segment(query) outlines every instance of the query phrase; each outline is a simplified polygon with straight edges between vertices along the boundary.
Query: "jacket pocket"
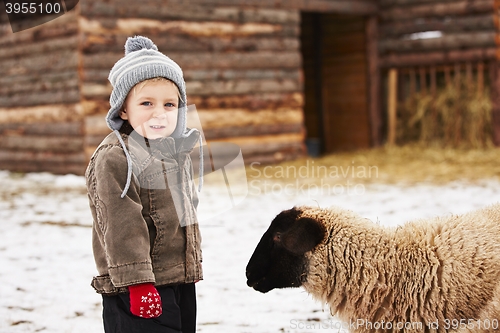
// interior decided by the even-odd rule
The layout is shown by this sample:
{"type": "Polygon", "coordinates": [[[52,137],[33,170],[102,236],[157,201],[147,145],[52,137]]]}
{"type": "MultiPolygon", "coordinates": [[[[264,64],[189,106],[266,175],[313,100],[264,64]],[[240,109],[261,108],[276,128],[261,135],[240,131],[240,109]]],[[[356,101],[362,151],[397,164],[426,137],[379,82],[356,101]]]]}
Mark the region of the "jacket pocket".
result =
{"type": "Polygon", "coordinates": [[[151,216],[156,228],[156,236],[151,253],[152,262],[154,270],[160,270],[179,265],[184,264],[185,260],[185,253],[186,241],[185,230],[180,225],[175,215],[169,219],[162,216],[161,211],[151,215],[151,216]]]}

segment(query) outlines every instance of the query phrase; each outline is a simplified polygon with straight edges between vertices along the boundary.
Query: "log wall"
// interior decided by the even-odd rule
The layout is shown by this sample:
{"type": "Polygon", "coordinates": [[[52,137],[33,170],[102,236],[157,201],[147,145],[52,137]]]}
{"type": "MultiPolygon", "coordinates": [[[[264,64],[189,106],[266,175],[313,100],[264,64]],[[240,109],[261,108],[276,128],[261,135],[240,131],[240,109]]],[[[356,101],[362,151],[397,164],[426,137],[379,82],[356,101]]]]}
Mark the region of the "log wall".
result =
{"type": "Polygon", "coordinates": [[[379,27],[379,38],[378,45],[381,68],[447,64],[459,62],[484,61],[495,59],[496,55],[496,49],[495,38],[496,34],[495,23],[494,0],[478,0],[474,1],[458,0],[442,0],[438,1],[418,0],[380,0],[379,27]],[[434,38],[417,38],[419,33],[429,31],[440,31],[442,36],[434,38]]]}
{"type": "Polygon", "coordinates": [[[374,15],[377,10],[377,0],[247,0],[243,1],[225,0],[148,0],[141,2],[122,0],[103,1],[89,0],[80,2],[76,9],[48,23],[17,33],[12,33],[5,13],[0,13],[0,102],[0,169],[82,174],[92,152],[109,131],[104,122],[104,117],[109,107],[108,100],[111,88],[106,78],[112,65],[123,56],[123,45],[127,37],[138,34],[149,36],[158,46],[161,51],[171,57],[183,68],[187,84],[188,104],[195,104],[203,124],[203,129],[208,140],[236,142],[241,146],[247,162],[255,160],[270,162],[293,158],[305,154],[304,139],[305,135],[303,109],[304,103],[302,61],[300,49],[300,11],[332,12],[361,15],[374,15]]]}
{"type": "Polygon", "coordinates": [[[8,21],[4,15],[0,20],[0,94],[0,168],[18,171],[48,171],[56,173],[83,173],[85,167],[86,159],[83,148],[83,113],[80,104],[80,96],[78,72],[78,28],[77,11],[73,10],[57,19],[36,27],[13,34],[8,21]]]}
{"type": "Polygon", "coordinates": [[[136,2],[110,1],[87,0],[81,3],[81,14],[79,19],[82,63],[81,78],[82,105],[85,116],[85,144],[87,154],[91,154],[96,146],[109,131],[103,119],[109,107],[108,99],[112,88],[106,78],[114,63],[123,56],[123,44],[128,36],[143,35],[150,37],[161,51],[178,63],[183,69],[187,86],[188,105],[195,104],[199,113],[205,135],[208,141],[234,141],[241,146],[246,162],[254,160],[269,162],[294,158],[305,153],[303,117],[303,102],[300,46],[299,42],[300,16],[298,10],[247,7],[229,4],[211,5],[194,3],[189,5],[168,2],[168,6],[161,6],[159,1],[136,2]]]}

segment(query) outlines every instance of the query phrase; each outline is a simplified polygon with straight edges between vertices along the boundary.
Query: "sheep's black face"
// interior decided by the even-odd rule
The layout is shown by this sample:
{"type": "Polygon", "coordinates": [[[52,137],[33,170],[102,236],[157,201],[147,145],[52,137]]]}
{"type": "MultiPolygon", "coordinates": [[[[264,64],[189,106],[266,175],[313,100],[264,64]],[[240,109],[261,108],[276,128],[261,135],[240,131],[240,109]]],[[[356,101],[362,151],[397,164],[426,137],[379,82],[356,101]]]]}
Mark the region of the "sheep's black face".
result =
{"type": "Polygon", "coordinates": [[[247,284],[256,290],[265,293],[275,288],[300,287],[305,280],[307,272],[307,261],[304,254],[312,249],[322,241],[325,235],[325,227],[315,220],[310,218],[299,218],[301,211],[296,208],[282,212],[273,220],[269,228],[264,234],[256,248],[246,268],[247,284]]]}

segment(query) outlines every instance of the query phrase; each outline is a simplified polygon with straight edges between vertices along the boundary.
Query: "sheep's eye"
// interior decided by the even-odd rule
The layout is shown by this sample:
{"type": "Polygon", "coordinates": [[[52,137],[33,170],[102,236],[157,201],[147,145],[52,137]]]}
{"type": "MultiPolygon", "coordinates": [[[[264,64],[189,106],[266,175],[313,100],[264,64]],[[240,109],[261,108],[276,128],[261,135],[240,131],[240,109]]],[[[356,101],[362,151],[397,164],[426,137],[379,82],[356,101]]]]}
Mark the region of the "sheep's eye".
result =
{"type": "Polygon", "coordinates": [[[278,242],[278,244],[281,240],[281,234],[282,233],[278,232],[274,235],[273,240],[274,242],[278,242]]]}

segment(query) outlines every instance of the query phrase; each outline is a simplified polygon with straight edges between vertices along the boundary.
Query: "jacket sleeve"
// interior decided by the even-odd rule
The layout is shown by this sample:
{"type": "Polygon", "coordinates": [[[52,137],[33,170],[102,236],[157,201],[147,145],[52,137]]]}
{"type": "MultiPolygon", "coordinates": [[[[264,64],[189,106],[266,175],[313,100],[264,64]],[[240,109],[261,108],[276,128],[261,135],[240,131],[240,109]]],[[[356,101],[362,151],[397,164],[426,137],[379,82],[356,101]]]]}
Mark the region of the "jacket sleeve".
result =
{"type": "Polygon", "coordinates": [[[97,221],[100,231],[99,235],[101,243],[105,249],[109,274],[114,287],[123,287],[140,283],[155,282],[150,255],[150,243],[148,227],[142,215],[142,206],[140,198],[140,189],[136,181],[132,181],[126,196],[122,199],[120,196],[126,184],[127,172],[127,161],[122,148],[115,146],[102,147],[95,157],[94,184],[91,199],[94,205],[100,207],[97,221]]]}

